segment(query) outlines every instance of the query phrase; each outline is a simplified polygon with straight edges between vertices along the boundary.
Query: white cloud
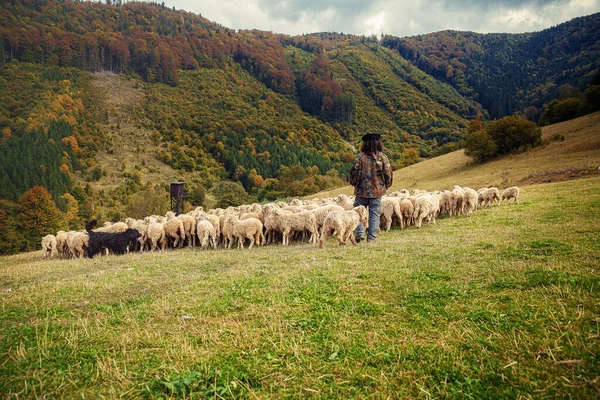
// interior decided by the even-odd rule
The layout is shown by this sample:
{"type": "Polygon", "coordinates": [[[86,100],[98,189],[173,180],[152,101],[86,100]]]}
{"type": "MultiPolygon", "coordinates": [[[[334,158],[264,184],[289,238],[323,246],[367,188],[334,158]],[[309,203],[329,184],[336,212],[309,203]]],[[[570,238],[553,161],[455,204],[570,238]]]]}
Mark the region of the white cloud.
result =
{"type": "Polygon", "coordinates": [[[294,35],[305,33],[328,31],[365,35],[385,33],[403,37],[448,29],[481,32],[519,32],[538,31],[582,15],[587,15],[600,11],[600,0],[496,0],[492,1],[468,0],[321,0],[165,0],[166,6],[202,14],[205,18],[234,29],[256,29],[294,35]]]}

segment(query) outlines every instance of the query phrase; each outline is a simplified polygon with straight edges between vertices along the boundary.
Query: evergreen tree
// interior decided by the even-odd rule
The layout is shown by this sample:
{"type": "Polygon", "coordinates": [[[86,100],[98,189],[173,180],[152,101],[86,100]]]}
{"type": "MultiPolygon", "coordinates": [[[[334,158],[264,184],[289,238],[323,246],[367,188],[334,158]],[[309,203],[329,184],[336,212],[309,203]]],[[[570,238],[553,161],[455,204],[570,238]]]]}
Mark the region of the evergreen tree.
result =
{"type": "Polygon", "coordinates": [[[56,205],[50,193],[43,186],[34,186],[26,192],[19,198],[18,205],[18,214],[27,248],[32,249],[36,248],[39,244],[42,237],[48,234],[54,234],[65,225],[64,217],[56,205]]]}

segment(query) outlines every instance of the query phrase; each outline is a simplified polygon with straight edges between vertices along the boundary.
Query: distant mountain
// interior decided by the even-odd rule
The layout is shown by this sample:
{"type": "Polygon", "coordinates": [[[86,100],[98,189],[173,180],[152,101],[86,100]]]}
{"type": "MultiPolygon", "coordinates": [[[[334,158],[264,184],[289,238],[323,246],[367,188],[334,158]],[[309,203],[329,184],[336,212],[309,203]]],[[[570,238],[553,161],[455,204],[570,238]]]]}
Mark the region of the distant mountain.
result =
{"type": "Polygon", "coordinates": [[[570,85],[583,91],[589,84],[595,71],[600,70],[600,12],[589,16],[581,17],[539,32],[519,34],[480,34],[469,32],[446,31],[404,38],[389,36],[382,38],[382,45],[398,51],[400,55],[425,72],[439,80],[450,84],[466,97],[478,101],[493,119],[524,110],[528,106],[540,107],[559,95],[559,88],[563,85],[570,85]]]}

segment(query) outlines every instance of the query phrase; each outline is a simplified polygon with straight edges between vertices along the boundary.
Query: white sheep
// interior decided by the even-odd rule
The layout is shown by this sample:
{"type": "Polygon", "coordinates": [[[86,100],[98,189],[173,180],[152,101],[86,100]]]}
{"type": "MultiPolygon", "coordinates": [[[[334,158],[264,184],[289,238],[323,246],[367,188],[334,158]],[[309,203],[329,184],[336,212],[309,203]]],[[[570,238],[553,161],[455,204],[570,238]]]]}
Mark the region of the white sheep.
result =
{"type": "Polygon", "coordinates": [[[66,258],[69,257],[69,250],[67,244],[67,236],[68,238],[67,232],[61,230],[57,232],[56,237],[56,249],[57,247],[58,256],[62,258],[66,258]]]}
{"type": "Polygon", "coordinates": [[[368,222],[368,210],[363,206],[358,206],[350,210],[331,212],[325,220],[321,230],[320,241],[320,248],[325,247],[325,241],[335,232],[336,237],[339,245],[345,245],[349,238],[354,245],[357,244],[353,233],[360,223],[366,225],[368,222]]]}
{"type": "Polygon", "coordinates": [[[106,222],[105,222],[104,226],[96,229],[94,231],[98,232],[117,233],[123,232],[129,228],[129,226],[124,222],[120,222],[112,223],[108,221],[106,222]]]}
{"type": "Polygon", "coordinates": [[[294,214],[289,214],[282,210],[275,210],[274,213],[275,219],[278,221],[278,225],[281,230],[283,236],[282,245],[289,245],[289,240],[292,233],[297,232],[308,232],[311,234],[310,238],[310,242],[317,244],[319,234],[318,232],[315,215],[309,211],[304,211],[294,214]]]}
{"type": "Polygon", "coordinates": [[[171,242],[172,238],[172,248],[182,247],[184,241],[186,237],[183,221],[177,218],[174,218],[163,223],[164,231],[168,242],[171,242]]]}
{"type": "Polygon", "coordinates": [[[484,207],[492,207],[496,201],[499,207],[500,206],[501,200],[501,196],[500,196],[498,188],[494,187],[484,188],[478,191],[478,201],[480,206],[483,204],[484,207]]]}
{"type": "Polygon", "coordinates": [[[451,196],[452,201],[451,205],[450,216],[454,215],[458,215],[464,212],[464,193],[463,189],[459,186],[455,186],[451,192],[452,198],[451,196]]]}
{"type": "Polygon", "coordinates": [[[223,244],[224,248],[230,248],[232,244],[234,239],[234,235],[233,224],[229,223],[229,218],[237,218],[237,216],[233,214],[225,214],[220,217],[220,227],[221,237],[220,242],[223,244]]]}
{"type": "Polygon", "coordinates": [[[175,217],[182,221],[184,225],[185,238],[188,246],[192,246],[192,247],[196,245],[196,219],[190,215],[186,214],[182,214],[175,217]]]}
{"type": "Polygon", "coordinates": [[[349,196],[344,194],[339,194],[335,199],[336,203],[341,206],[346,210],[352,210],[354,207],[354,202],[353,198],[349,196]]]}
{"type": "Polygon", "coordinates": [[[436,225],[436,217],[439,211],[439,195],[435,194],[428,195],[423,195],[416,198],[415,203],[413,217],[415,220],[415,225],[417,228],[421,228],[423,219],[427,218],[427,221],[430,222],[433,220],[433,224],[436,225]]]}
{"type": "Polygon", "coordinates": [[[409,198],[405,198],[401,200],[400,204],[401,220],[400,218],[401,224],[402,229],[407,226],[412,225],[414,218],[413,219],[414,209],[414,205],[413,201],[409,198]]]}
{"type": "Polygon", "coordinates": [[[464,194],[464,211],[469,218],[475,210],[476,211],[478,207],[478,194],[475,190],[471,188],[467,187],[463,188],[464,194]]]}
{"type": "MultiPolygon", "coordinates": [[[[264,243],[263,224],[259,219],[253,218],[249,218],[244,220],[240,220],[232,216],[227,218],[225,222],[226,226],[230,225],[232,230],[232,235],[238,239],[238,248],[244,248],[243,244],[246,238],[250,241],[249,249],[253,247],[254,243],[260,245],[264,243]]],[[[228,250],[231,246],[231,240],[228,246],[228,250]]]]}
{"type": "Polygon", "coordinates": [[[508,188],[503,191],[501,198],[501,200],[506,200],[508,204],[510,199],[513,199],[514,204],[515,203],[519,203],[518,199],[519,193],[520,195],[520,190],[517,186],[513,186],[508,188]]]}
{"type": "Polygon", "coordinates": [[[153,222],[148,225],[147,232],[147,238],[150,242],[150,251],[153,252],[158,248],[161,252],[166,246],[166,236],[164,226],[162,223],[157,222],[153,222]]]}
{"type": "Polygon", "coordinates": [[[393,220],[394,216],[398,218],[398,219],[402,219],[402,215],[400,207],[401,197],[393,196],[395,197],[388,196],[384,196],[381,198],[380,217],[382,225],[385,225],[386,231],[390,230],[393,220]]]}
{"type": "Polygon", "coordinates": [[[85,255],[85,251],[88,246],[89,235],[85,232],[73,232],[68,232],[67,243],[71,257],[76,258],[76,257],[81,258],[85,255]]]}
{"type": "Polygon", "coordinates": [[[315,216],[317,225],[317,229],[320,231],[323,224],[328,214],[338,211],[344,211],[344,208],[336,204],[325,204],[327,205],[322,205],[311,211],[315,216]]]}
{"type": "Polygon", "coordinates": [[[41,246],[44,253],[43,258],[44,259],[45,259],[49,256],[50,259],[53,259],[53,255],[57,252],[57,243],[56,238],[54,235],[50,234],[43,237],[41,242],[41,246]]]}
{"type": "Polygon", "coordinates": [[[197,218],[196,229],[196,233],[202,249],[206,249],[209,244],[212,244],[214,250],[216,249],[217,243],[216,236],[216,232],[211,222],[205,219],[197,218]]]}

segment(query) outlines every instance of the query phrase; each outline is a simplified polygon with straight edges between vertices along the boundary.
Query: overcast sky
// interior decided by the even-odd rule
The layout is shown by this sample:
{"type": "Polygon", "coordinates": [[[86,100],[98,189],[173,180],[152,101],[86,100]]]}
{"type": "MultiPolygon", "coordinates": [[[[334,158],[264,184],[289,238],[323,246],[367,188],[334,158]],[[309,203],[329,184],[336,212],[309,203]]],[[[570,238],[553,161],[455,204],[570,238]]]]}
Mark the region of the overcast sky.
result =
{"type": "Polygon", "coordinates": [[[193,12],[229,28],[238,29],[256,29],[292,35],[325,31],[366,35],[386,33],[402,37],[439,31],[448,29],[483,33],[496,32],[521,33],[542,30],[576,17],[600,12],[600,0],[384,0],[164,0],[166,6],[193,12]]]}

